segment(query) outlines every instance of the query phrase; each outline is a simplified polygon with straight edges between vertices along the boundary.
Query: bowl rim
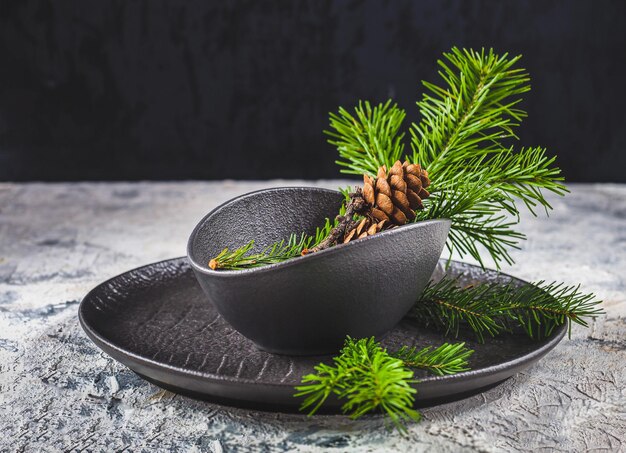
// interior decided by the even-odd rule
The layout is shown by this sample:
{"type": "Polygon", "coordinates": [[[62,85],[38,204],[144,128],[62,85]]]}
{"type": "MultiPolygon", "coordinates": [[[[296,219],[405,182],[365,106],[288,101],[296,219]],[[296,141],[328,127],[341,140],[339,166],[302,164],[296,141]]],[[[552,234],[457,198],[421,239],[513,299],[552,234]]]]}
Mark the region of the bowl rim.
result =
{"type": "Polygon", "coordinates": [[[361,247],[369,241],[377,241],[400,234],[404,232],[438,223],[446,223],[449,227],[452,221],[446,218],[425,220],[404,225],[400,228],[382,231],[374,235],[346,243],[338,244],[332,247],[313,253],[296,257],[280,262],[257,267],[235,270],[213,270],[206,265],[202,265],[192,258],[192,252],[194,240],[203,224],[218,211],[240,200],[262,193],[268,193],[289,190],[309,190],[315,192],[321,192],[341,194],[338,190],[306,186],[281,186],[257,190],[237,196],[217,206],[204,216],[196,225],[190,235],[187,244],[187,259],[194,270],[208,276],[228,278],[274,271],[281,268],[288,267],[319,259],[325,256],[329,256],[347,248],[361,247]]]}

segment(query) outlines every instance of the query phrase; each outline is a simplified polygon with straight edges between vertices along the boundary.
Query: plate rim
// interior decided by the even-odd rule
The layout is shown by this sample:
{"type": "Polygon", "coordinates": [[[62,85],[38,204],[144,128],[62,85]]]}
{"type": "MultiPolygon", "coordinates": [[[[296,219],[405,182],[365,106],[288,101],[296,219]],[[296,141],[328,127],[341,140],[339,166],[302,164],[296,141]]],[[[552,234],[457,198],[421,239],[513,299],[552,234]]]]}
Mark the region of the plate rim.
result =
{"type": "MultiPolygon", "coordinates": [[[[221,384],[240,385],[248,385],[281,389],[288,388],[293,389],[294,385],[283,383],[260,381],[244,378],[220,375],[207,372],[200,372],[161,362],[135,353],[119,346],[95,330],[85,318],[84,312],[88,302],[99,289],[122,276],[167,263],[185,264],[193,269],[186,256],[157,261],[137,267],[116,275],[98,284],[87,293],[81,301],[78,310],[79,323],[86,334],[96,346],[116,360],[135,371],[127,362],[131,361],[143,367],[161,372],[165,371],[181,376],[193,378],[200,378],[221,384]],[[118,357],[128,359],[122,361],[118,357]]],[[[470,370],[450,375],[439,376],[431,375],[419,379],[415,386],[432,383],[450,383],[461,382],[469,378],[479,378],[493,375],[505,370],[518,368],[534,362],[556,347],[565,335],[568,329],[567,322],[556,328],[550,337],[544,341],[541,345],[529,352],[497,364],[470,370]]],[[[495,272],[499,274],[528,284],[532,283],[497,270],[487,268],[483,269],[476,265],[456,260],[449,261],[465,267],[477,268],[485,272],[495,272]]]]}

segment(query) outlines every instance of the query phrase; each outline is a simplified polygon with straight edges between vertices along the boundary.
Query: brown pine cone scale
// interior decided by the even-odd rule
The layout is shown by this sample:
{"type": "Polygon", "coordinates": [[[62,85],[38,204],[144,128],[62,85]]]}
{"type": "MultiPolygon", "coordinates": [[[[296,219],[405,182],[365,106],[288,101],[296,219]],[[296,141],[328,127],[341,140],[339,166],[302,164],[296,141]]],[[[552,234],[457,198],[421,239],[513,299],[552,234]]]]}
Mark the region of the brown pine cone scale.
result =
{"type": "Polygon", "coordinates": [[[383,220],[384,221],[377,222],[371,218],[367,217],[362,219],[354,226],[348,228],[344,237],[343,243],[373,235],[379,232],[385,228],[387,222],[383,220]]]}
{"type": "Polygon", "coordinates": [[[429,193],[426,189],[430,183],[427,172],[418,164],[412,164],[405,160],[403,164],[397,160],[388,172],[385,166],[379,167],[376,179],[364,174],[363,196],[366,202],[372,206],[371,216],[379,221],[385,221],[397,225],[402,225],[415,218],[415,210],[424,208],[422,200],[428,197],[429,193]]]}

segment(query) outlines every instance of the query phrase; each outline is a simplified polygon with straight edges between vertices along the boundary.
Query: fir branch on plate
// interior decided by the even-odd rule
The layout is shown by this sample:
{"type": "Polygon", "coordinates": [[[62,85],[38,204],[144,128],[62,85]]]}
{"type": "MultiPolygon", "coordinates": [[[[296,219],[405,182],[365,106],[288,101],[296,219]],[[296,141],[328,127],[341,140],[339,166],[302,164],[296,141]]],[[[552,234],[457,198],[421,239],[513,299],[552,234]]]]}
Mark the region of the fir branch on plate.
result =
{"type": "Polygon", "coordinates": [[[334,357],[332,365],[321,363],[314,368],[316,373],[303,376],[301,385],[296,387],[296,397],[305,397],[300,410],[307,410],[310,415],[314,414],[332,394],[345,402],[342,407],[343,412],[355,418],[376,410],[382,410],[401,433],[406,431],[405,423],[411,420],[420,420],[420,414],[413,407],[416,390],[411,384],[416,383],[411,368],[417,367],[426,369],[440,375],[449,374],[467,370],[467,360],[473,351],[467,350],[462,343],[454,345],[445,344],[434,350],[429,347],[418,351],[414,348],[402,348],[395,354],[388,353],[373,337],[356,340],[348,337],[338,356],[334,357]]]}
{"type": "Polygon", "coordinates": [[[411,316],[424,323],[438,327],[455,337],[459,336],[460,326],[468,326],[480,342],[484,342],[486,335],[493,336],[510,331],[512,326],[520,326],[532,338],[536,339],[548,337],[555,328],[567,322],[570,335],[572,322],[586,327],[589,319],[593,319],[604,313],[594,295],[581,293],[578,286],[568,286],[562,283],[549,283],[541,282],[519,286],[512,284],[484,284],[466,287],[460,287],[456,279],[444,278],[438,282],[429,284],[411,312],[411,316]]]}
{"type": "Polygon", "coordinates": [[[445,343],[437,348],[427,347],[420,349],[413,347],[402,346],[399,350],[391,355],[403,361],[405,366],[412,368],[424,369],[440,376],[454,374],[469,370],[468,359],[474,351],[466,348],[464,342],[453,344],[445,343]]]}
{"type": "Polygon", "coordinates": [[[602,302],[596,299],[594,294],[580,293],[580,285],[568,286],[563,283],[541,281],[531,285],[526,285],[516,291],[511,291],[507,294],[508,298],[502,298],[506,304],[502,308],[503,313],[523,328],[531,338],[536,338],[549,336],[555,327],[564,323],[568,323],[568,334],[571,338],[572,322],[588,328],[588,319],[594,319],[598,316],[605,313],[603,309],[598,306],[602,302]]]}

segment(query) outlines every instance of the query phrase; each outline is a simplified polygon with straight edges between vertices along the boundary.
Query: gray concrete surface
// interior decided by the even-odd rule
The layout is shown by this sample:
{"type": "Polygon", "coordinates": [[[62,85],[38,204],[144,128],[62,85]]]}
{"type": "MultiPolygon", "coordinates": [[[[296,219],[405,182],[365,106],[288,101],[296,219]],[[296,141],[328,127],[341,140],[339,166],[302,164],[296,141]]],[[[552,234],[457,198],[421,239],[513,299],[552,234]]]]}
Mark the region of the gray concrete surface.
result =
{"type": "MultiPolygon", "coordinates": [[[[103,280],[142,264],[185,254],[186,239],[196,221],[217,204],[244,192],[272,186],[303,184],[296,181],[172,183],[0,184],[0,451],[322,451],[433,451],[437,452],[492,451],[626,451],[626,441],[626,185],[573,185],[567,198],[551,198],[555,209],[550,218],[526,216],[520,228],[530,237],[514,255],[517,264],[503,269],[522,278],[582,283],[582,288],[603,298],[607,313],[588,329],[574,327],[572,339],[565,340],[539,363],[487,393],[458,402],[424,410],[424,421],[410,426],[408,437],[386,429],[382,417],[374,416],[355,422],[339,416],[306,416],[248,411],[199,402],[158,389],[105,355],[88,340],[78,325],[77,306],[88,290],[103,280]]],[[[323,181],[309,184],[337,188],[339,181],[323,181]]]]}

